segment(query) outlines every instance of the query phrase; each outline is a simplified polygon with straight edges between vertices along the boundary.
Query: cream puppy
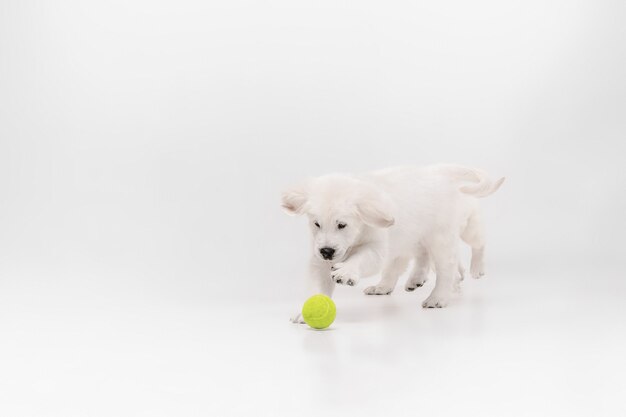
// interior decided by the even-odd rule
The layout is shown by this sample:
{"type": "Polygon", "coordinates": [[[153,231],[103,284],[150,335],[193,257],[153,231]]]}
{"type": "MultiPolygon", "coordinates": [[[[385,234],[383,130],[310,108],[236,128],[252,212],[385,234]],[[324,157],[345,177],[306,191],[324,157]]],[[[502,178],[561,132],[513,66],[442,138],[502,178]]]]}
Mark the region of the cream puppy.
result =
{"type": "MultiPolygon", "coordinates": [[[[457,271],[462,275],[457,252],[459,235],[472,249],[470,275],[479,279],[484,273],[484,254],[485,244],[477,198],[488,196],[497,190],[504,180],[491,181],[483,171],[454,165],[436,165],[421,168],[413,167],[396,167],[360,175],[335,174],[309,179],[285,192],[282,197],[282,206],[289,215],[306,214],[309,219],[312,241],[312,252],[309,267],[309,284],[311,293],[323,293],[331,297],[335,284],[354,286],[358,284],[359,279],[382,272],[380,282],[376,285],[365,288],[365,294],[390,294],[411,260],[415,259],[415,266],[404,288],[410,292],[424,284],[431,264],[437,275],[434,290],[422,303],[423,308],[445,307],[453,294],[457,271]]],[[[291,319],[295,322],[302,322],[299,314],[291,319]]]]}

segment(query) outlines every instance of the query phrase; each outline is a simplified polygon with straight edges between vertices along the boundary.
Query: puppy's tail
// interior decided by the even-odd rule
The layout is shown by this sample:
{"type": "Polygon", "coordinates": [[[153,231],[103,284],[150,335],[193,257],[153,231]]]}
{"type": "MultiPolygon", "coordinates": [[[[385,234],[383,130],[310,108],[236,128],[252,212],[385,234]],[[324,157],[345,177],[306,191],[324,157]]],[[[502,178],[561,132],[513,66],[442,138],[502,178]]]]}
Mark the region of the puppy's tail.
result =
{"type": "Polygon", "coordinates": [[[484,171],[477,169],[454,165],[443,165],[438,167],[438,170],[455,181],[472,183],[471,184],[463,185],[458,189],[462,192],[469,195],[480,198],[488,196],[498,190],[498,189],[504,181],[506,177],[503,177],[493,182],[484,171]]]}

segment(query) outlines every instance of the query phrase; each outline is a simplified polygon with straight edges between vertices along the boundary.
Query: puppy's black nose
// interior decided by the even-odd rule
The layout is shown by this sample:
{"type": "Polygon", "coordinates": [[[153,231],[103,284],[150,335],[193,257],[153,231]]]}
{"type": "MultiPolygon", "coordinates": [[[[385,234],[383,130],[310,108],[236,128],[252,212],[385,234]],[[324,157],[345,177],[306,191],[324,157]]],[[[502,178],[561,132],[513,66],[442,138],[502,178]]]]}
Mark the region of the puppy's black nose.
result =
{"type": "Polygon", "coordinates": [[[335,249],[328,247],[324,247],[320,249],[320,253],[324,259],[329,260],[331,260],[332,259],[335,252],[335,249]]]}

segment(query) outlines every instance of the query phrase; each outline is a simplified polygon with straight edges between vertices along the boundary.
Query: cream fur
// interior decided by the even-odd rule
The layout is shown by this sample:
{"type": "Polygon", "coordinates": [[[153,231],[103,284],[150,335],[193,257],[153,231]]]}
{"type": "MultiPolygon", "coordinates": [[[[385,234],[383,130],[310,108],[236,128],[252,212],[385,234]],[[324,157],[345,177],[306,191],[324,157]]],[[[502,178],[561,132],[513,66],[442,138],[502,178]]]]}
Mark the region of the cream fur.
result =
{"type": "MultiPolygon", "coordinates": [[[[392,292],[400,275],[405,271],[410,261],[415,260],[414,268],[405,286],[406,291],[411,291],[425,283],[431,264],[436,273],[436,283],[432,292],[422,303],[422,307],[446,307],[463,274],[458,258],[458,241],[459,237],[472,248],[470,275],[476,279],[484,275],[484,252],[485,244],[477,198],[487,196],[496,191],[505,178],[492,182],[483,171],[454,165],[435,165],[421,168],[413,167],[396,167],[360,175],[333,174],[309,179],[285,192],[282,199],[282,206],[290,214],[306,214],[309,219],[312,241],[312,254],[309,267],[310,292],[331,295],[336,284],[356,286],[361,278],[382,272],[380,283],[366,288],[364,292],[370,295],[388,294],[392,292]],[[335,251],[332,260],[324,259],[319,250],[323,248],[331,248],[335,251]]],[[[291,318],[295,322],[301,322],[299,314],[291,318]]]]}

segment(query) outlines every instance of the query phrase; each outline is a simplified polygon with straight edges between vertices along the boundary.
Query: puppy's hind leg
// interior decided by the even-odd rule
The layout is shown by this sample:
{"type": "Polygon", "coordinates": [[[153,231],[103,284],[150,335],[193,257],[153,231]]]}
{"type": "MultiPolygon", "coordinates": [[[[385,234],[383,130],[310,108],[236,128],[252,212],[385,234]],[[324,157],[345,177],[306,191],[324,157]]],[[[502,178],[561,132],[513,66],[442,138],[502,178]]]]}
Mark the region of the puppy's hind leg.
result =
{"type": "Polygon", "coordinates": [[[485,274],[484,267],[484,259],[485,241],[483,225],[478,211],[474,211],[469,218],[466,226],[461,235],[462,240],[468,244],[472,249],[472,255],[470,269],[470,275],[474,278],[480,278],[485,274]]]}
{"type": "Polygon", "coordinates": [[[409,262],[409,258],[403,257],[396,257],[389,260],[384,267],[382,273],[382,277],[380,281],[377,285],[368,287],[364,289],[364,293],[368,295],[388,295],[393,291],[399,278],[405,271],[409,262]]]}
{"type": "Polygon", "coordinates": [[[414,266],[410,276],[405,285],[405,290],[410,292],[424,285],[428,278],[428,274],[430,269],[430,260],[427,249],[422,246],[420,246],[417,253],[414,266]]]}
{"type": "Polygon", "coordinates": [[[453,293],[455,276],[458,272],[458,268],[457,237],[451,235],[434,239],[430,246],[430,253],[435,265],[436,277],[435,287],[429,296],[422,304],[423,307],[430,308],[439,308],[447,306],[453,293]]]}

